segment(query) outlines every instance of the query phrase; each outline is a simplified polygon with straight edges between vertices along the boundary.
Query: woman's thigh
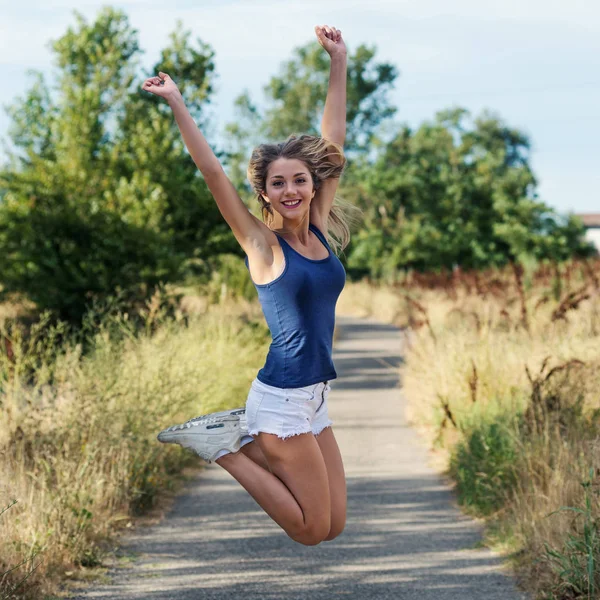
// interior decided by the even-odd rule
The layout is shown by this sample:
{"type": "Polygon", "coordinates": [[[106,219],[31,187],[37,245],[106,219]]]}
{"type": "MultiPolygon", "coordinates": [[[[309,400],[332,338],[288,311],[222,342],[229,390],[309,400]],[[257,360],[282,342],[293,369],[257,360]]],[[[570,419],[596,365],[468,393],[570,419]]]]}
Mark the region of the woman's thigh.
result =
{"type": "Polygon", "coordinates": [[[331,524],[330,497],[330,487],[326,462],[319,444],[312,433],[302,434],[283,439],[273,434],[261,433],[256,438],[273,474],[277,476],[291,492],[300,507],[303,517],[303,523],[296,524],[299,536],[305,535],[322,541],[329,533],[331,524]]]}
{"type": "Polygon", "coordinates": [[[346,520],[347,494],[345,474],[341,454],[338,445],[331,427],[327,427],[315,438],[318,444],[326,466],[329,484],[331,519],[330,532],[326,539],[332,539],[336,537],[343,531],[346,520]]]}

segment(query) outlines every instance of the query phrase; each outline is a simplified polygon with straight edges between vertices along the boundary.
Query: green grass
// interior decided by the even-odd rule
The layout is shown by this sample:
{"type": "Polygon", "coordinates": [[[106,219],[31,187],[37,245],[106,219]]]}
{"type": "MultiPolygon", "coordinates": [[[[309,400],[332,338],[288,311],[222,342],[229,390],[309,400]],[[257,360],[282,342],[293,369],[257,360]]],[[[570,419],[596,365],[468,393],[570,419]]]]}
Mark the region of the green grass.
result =
{"type": "Polygon", "coordinates": [[[404,396],[408,399],[407,416],[436,450],[437,465],[443,463],[456,482],[459,501],[470,514],[487,519],[485,542],[509,557],[524,587],[538,600],[567,600],[600,598],[600,547],[598,543],[600,516],[600,401],[600,260],[595,261],[532,265],[521,278],[509,269],[474,273],[408,274],[397,287],[361,285],[347,286],[344,307],[350,312],[385,318],[405,328],[405,362],[401,369],[404,396]],[[385,311],[378,310],[384,299],[385,311]]]}
{"type": "Polygon", "coordinates": [[[66,571],[97,566],[102,560],[106,541],[133,516],[152,508],[164,492],[170,490],[186,465],[200,463],[195,455],[176,446],[158,444],[156,434],[164,427],[206,412],[244,405],[249,385],[266,354],[269,336],[255,307],[223,304],[202,315],[161,317],[157,312],[147,311],[144,326],[132,325],[132,317],[122,313],[91,327],[86,340],[70,335],[65,326],[42,323],[28,332],[17,326],[5,326],[3,333],[12,343],[12,354],[0,353],[0,482],[0,505],[6,505],[13,497],[19,501],[0,518],[0,573],[24,561],[11,575],[12,583],[19,581],[27,572],[34,553],[39,566],[26,582],[28,597],[38,598],[51,593],[66,571]]]}
{"type": "Polygon", "coordinates": [[[466,508],[478,515],[488,516],[502,509],[515,488],[517,480],[518,445],[516,438],[515,418],[504,415],[491,420],[479,421],[463,432],[463,438],[452,448],[449,471],[456,482],[460,503],[466,508]]]}
{"type": "Polygon", "coordinates": [[[567,597],[592,600],[600,596],[600,522],[596,510],[599,492],[594,469],[590,469],[588,480],[581,483],[584,493],[583,507],[563,507],[549,514],[548,518],[562,512],[569,511],[574,513],[573,531],[568,534],[566,539],[560,549],[553,548],[549,543],[544,544],[545,549],[542,559],[548,563],[556,578],[549,596],[552,600],[567,597]]]}

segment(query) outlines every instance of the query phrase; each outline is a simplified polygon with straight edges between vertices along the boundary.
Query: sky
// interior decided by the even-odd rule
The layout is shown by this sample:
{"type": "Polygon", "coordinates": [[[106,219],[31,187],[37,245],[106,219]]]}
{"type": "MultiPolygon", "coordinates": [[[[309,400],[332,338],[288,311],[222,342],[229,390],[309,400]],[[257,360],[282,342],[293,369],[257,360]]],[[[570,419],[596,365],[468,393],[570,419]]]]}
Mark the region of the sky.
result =
{"type": "MultiPolygon", "coordinates": [[[[341,29],[350,53],[361,43],[377,46],[376,60],[395,63],[400,73],[390,99],[398,109],[396,120],[415,127],[438,111],[455,105],[466,108],[476,115],[486,108],[495,112],[510,126],[526,132],[532,143],[531,165],[537,177],[539,198],[559,212],[600,212],[600,2],[593,0],[424,0],[173,0],[169,1],[129,0],[109,4],[125,11],[139,34],[144,66],[154,65],[178,19],[197,37],[211,45],[216,54],[217,90],[212,103],[216,132],[234,117],[233,99],[247,89],[256,102],[262,99],[261,90],[283,61],[289,59],[294,48],[314,39],[314,24],[329,24],[341,29]]],[[[32,80],[26,73],[32,68],[52,76],[52,56],[47,43],[61,36],[74,21],[75,8],[91,21],[106,2],[91,0],[0,0],[0,65],[4,79],[0,91],[0,105],[5,106],[27,90],[32,80]]],[[[0,138],[6,137],[10,121],[3,110],[0,114],[0,138]]]]}

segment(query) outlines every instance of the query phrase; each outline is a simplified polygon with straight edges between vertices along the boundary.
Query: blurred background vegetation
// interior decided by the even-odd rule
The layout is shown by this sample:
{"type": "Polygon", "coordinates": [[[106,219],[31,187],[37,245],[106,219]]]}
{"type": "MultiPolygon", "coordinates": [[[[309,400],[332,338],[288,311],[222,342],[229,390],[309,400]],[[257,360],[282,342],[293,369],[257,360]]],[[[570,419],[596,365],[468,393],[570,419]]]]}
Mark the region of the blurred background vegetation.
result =
{"type": "MultiPolygon", "coordinates": [[[[80,322],[87,305],[117,294],[129,301],[148,299],[158,282],[208,281],[226,255],[242,256],[241,252],[182,143],[166,102],[139,90],[143,80],[160,69],[173,75],[196,121],[203,128],[215,76],[213,49],[178,26],[156,65],[147,73],[140,71],[138,37],[124,13],[106,7],[92,23],[77,15],[76,23],[52,45],[56,72],[51,81],[37,74],[29,91],[10,106],[12,149],[0,172],[0,282],[4,299],[17,293],[70,322],[80,322]]],[[[580,222],[557,214],[536,197],[536,179],[529,165],[529,139],[490,112],[475,117],[458,107],[442,110],[415,130],[397,124],[387,94],[399,75],[395,65],[378,62],[375,48],[360,45],[348,58],[348,169],[339,192],[364,210],[364,218],[343,258],[350,276],[392,280],[404,269],[433,270],[498,266],[525,258],[560,260],[593,253],[580,222]]],[[[317,133],[327,90],[328,58],[316,42],[297,49],[265,87],[260,107],[245,93],[236,100],[238,119],[227,127],[226,147],[217,149],[243,199],[255,210],[244,175],[251,148],[260,141],[281,140],[291,133],[317,133]]]]}

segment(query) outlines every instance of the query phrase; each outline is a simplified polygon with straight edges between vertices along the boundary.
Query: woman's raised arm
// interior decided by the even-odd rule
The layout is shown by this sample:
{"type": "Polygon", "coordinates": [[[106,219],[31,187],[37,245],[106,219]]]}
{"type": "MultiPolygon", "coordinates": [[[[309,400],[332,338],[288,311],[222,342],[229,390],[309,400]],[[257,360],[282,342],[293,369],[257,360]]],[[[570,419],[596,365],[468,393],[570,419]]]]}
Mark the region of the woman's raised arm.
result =
{"type": "Polygon", "coordinates": [[[222,166],[190,114],[175,83],[167,73],[159,72],[158,76],[147,79],[142,86],[144,90],[164,98],[171,108],[185,144],[194,162],[202,174],[214,198],[221,213],[231,228],[236,238],[244,250],[252,248],[263,235],[264,224],[251,214],[241,199],[224,171],[222,166]]]}
{"type": "MultiPolygon", "coordinates": [[[[329,84],[321,126],[321,134],[323,138],[343,147],[346,134],[346,96],[347,54],[346,47],[341,35],[341,31],[333,27],[323,26],[316,26],[315,31],[318,41],[330,56],[331,60],[329,84]]],[[[313,199],[310,210],[319,216],[313,220],[317,226],[326,227],[328,218],[333,204],[339,180],[331,178],[324,181],[313,199]]]]}
{"type": "Polygon", "coordinates": [[[315,31],[319,42],[328,53],[331,59],[328,89],[321,126],[322,137],[343,146],[346,133],[346,89],[347,67],[347,50],[340,31],[333,27],[323,26],[316,26],[315,31]]]}

